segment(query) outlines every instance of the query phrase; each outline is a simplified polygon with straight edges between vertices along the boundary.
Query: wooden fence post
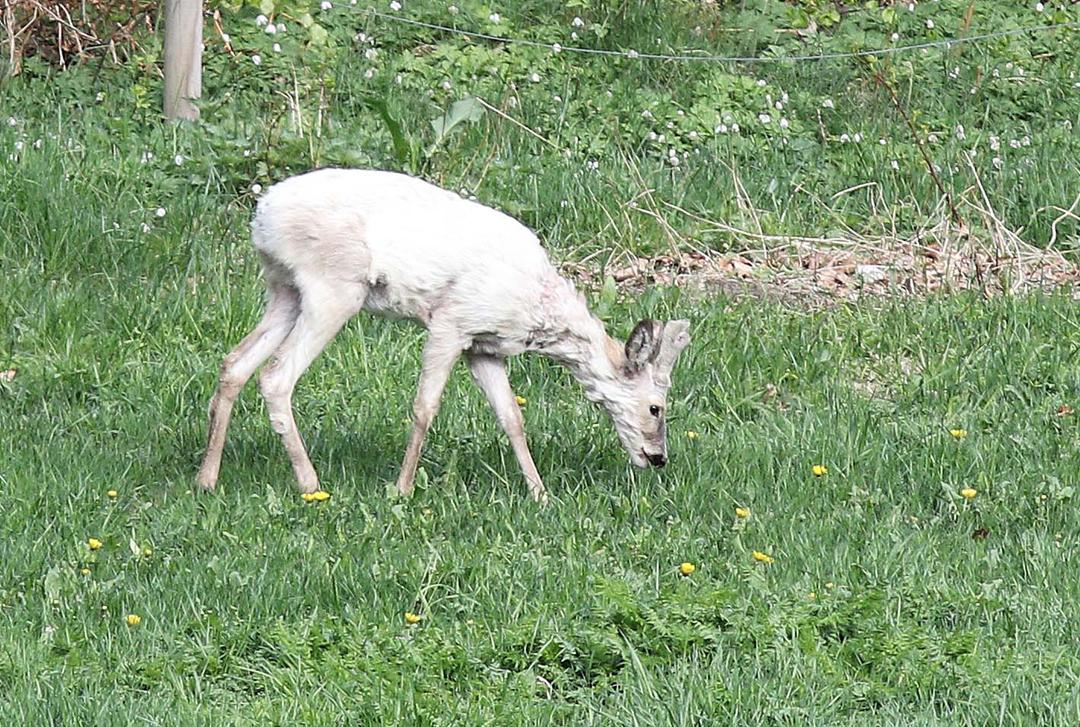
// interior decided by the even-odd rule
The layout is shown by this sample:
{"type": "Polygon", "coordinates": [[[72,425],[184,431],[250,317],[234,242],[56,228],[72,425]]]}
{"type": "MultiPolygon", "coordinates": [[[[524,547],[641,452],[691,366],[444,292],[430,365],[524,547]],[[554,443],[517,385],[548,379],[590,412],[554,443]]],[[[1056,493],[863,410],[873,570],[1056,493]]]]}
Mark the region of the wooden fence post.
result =
{"type": "Polygon", "coordinates": [[[164,63],[164,113],[167,119],[198,119],[199,109],[191,101],[201,96],[202,21],[203,15],[202,0],[164,0],[165,14],[164,63]]]}

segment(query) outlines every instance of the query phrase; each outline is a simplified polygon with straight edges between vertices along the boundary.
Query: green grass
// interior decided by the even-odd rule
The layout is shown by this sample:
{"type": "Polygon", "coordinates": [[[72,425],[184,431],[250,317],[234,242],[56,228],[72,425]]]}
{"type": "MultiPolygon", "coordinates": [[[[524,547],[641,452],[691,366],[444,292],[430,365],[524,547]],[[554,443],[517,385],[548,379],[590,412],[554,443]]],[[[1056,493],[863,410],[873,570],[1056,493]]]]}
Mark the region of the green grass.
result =
{"type": "MultiPolygon", "coordinates": [[[[915,299],[889,298],[804,310],[773,296],[736,298],[665,289],[618,297],[589,292],[616,335],[645,315],[691,319],[693,343],[679,361],[669,403],[670,464],[661,472],[631,469],[608,422],[563,370],[535,356],[513,360],[510,377],[526,405],[528,439],[553,501],[536,507],[501,432],[463,369],[455,372],[423,455],[417,493],[406,501],[388,495],[403,453],[423,334],[417,327],[359,316],[302,379],[294,401],[301,429],[331,500],[308,505],[294,492],[290,467],[253,386],[238,401],[216,494],[193,492],[218,363],[259,317],[263,293],[246,236],[254,181],[264,185],[292,170],[324,162],[397,166],[387,130],[364,94],[381,89],[424,147],[429,123],[457,94],[520,95],[514,117],[571,151],[568,157],[494,114],[454,135],[426,163],[429,176],[517,214],[538,230],[555,258],[597,270],[622,252],[665,252],[671,241],[659,223],[627,206],[642,190],[704,216],[758,229],[736,201],[735,175],[744,183],[765,234],[831,235],[837,229],[871,237],[894,224],[901,238],[943,212],[888,101],[857,65],[708,70],[566,60],[378,26],[380,57],[372,84],[343,61],[326,100],[324,137],[298,137],[265,62],[257,73],[245,55],[272,41],[246,19],[231,66],[217,54],[201,127],[160,126],[147,104],[154,78],[152,41],[141,66],[51,74],[34,67],[0,91],[0,374],[0,453],[0,721],[6,724],[1048,724],[1080,724],[1080,511],[1080,415],[1060,413],[1080,406],[1080,308],[1074,291],[987,299],[973,293],[915,299]],[[681,150],[708,110],[693,107],[758,75],[767,82],[725,102],[752,120],[768,94],[790,91],[791,145],[757,129],[738,140],[710,136],[675,170],[643,135],[671,119],[681,150]],[[824,97],[837,101],[819,138],[816,115],[824,97]],[[831,195],[871,181],[882,195],[831,195]],[[502,76],[468,76],[488,62],[500,62],[502,76]],[[868,141],[841,145],[838,134],[858,129],[868,141]],[[520,81],[539,62],[545,84],[520,81]],[[440,73],[455,74],[452,94],[439,88],[440,73]],[[567,104],[546,103],[556,88],[567,104]]],[[[1051,221],[1072,203],[1078,177],[1070,124],[1080,123],[1070,72],[1075,45],[1047,54],[1046,36],[919,58],[890,70],[921,130],[941,135],[932,150],[954,192],[972,185],[962,159],[974,146],[991,202],[1032,246],[1046,245],[1051,221]],[[1027,81],[990,80],[973,96],[967,83],[1015,61],[1028,68],[1027,81]],[[1000,135],[1007,164],[996,176],[987,166],[989,134],[1000,135]]],[[[621,3],[631,20],[586,43],[645,48],[655,35],[675,49],[700,42],[650,3],[621,3]]],[[[688,244],[712,251],[751,249],[755,244],[656,207],[688,244]]],[[[507,34],[568,33],[569,20],[539,1],[505,13],[507,34]]],[[[966,3],[948,0],[897,20],[907,40],[931,17],[951,29],[966,3]]],[[[720,26],[742,27],[763,7],[753,1],[716,9],[720,26]]],[[[718,52],[764,52],[740,33],[718,36],[718,52]]],[[[1062,217],[1057,246],[1075,258],[1076,218],[1062,217]]],[[[887,34],[868,9],[843,22],[887,34]]],[[[332,32],[351,40],[350,21],[324,21],[332,32]]],[[[309,125],[314,108],[311,86],[300,88],[309,125]]],[[[979,4],[976,31],[999,11],[979,4]]],[[[463,17],[489,11],[462,1],[463,17]]]]}
{"type": "Polygon", "coordinates": [[[287,461],[252,387],[239,402],[217,495],[191,492],[204,435],[204,413],[220,356],[258,318],[261,292],[239,228],[246,211],[214,211],[214,198],[177,197],[157,230],[134,238],[113,230],[101,211],[130,208],[139,180],[66,181],[43,172],[6,183],[21,201],[5,206],[4,364],[19,372],[0,388],[2,506],[0,515],[0,712],[11,723],[374,722],[473,723],[937,722],[1070,724],[1080,716],[1077,548],[1078,421],[1055,411],[1080,399],[1077,303],[1064,295],[992,300],[961,296],[803,312],[766,300],[693,299],[668,291],[614,304],[605,315],[621,334],[641,315],[681,315],[693,320],[694,342],[679,364],[671,401],[671,464],[660,473],[631,470],[609,426],[562,370],[534,357],[514,362],[511,379],[524,397],[531,445],[554,499],[546,509],[534,506],[493,418],[462,371],[456,372],[422,460],[421,486],[410,501],[386,496],[402,454],[421,334],[411,326],[358,317],[304,379],[295,400],[301,423],[331,501],[309,506],[294,493],[287,461]],[[683,560],[698,565],[690,578],[676,574],[683,560]],[[754,549],[776,558],[767,566],[751,559],[754,549]],[[424,616],[419,626],[404,625],[406,610],[424,616]],[[751,508],[749,521],[737,523],[735,506],[751,508]],[[968,503],[957,493],[969,485],[979,493],[968,503]]]}

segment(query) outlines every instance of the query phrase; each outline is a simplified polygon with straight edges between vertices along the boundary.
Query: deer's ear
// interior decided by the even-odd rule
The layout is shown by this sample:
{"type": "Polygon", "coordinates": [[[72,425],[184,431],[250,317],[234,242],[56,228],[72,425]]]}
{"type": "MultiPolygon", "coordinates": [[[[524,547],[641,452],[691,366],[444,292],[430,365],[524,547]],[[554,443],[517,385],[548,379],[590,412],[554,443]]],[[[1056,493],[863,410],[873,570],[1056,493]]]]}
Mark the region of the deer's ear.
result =
{"type": "Polygon", "coordinates": [[[669,387],[671,383],[671,373],[677,358],[690,342],[689,327],[689,322],[685,320],[674,320],[664,324],[659,344],[659,354],[656,359],[654,371],[654,381],[660,386],[669,387]]]}
{"type": "Polygon", "coordinates": [[[625,345],[625,352],[626,360],[625,365],[626,373],[635,374],[639,372],[649,363],[655,359],[660,349],[660,340],[659,336],[662,326],[660,322],[650,319],[645,319],[638,323],[630,335],[625,345]]]}

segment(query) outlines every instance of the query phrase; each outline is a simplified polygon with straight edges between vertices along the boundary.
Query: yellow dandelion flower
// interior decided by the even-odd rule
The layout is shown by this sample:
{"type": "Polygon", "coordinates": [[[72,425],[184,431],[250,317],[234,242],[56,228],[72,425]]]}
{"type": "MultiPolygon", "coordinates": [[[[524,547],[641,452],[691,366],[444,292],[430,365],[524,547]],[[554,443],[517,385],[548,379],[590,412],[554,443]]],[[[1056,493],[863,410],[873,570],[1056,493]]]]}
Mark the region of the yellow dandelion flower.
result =
{"type": "Polygon", "coordinates": [[[966,429],[960,428],[955,428],[949,430],[950,435],[956,439],[962,439],[966,437],[968,433],[966,429]]]}
{"type": "Polygon", "coordinates": [[[143,556],[148,558],[152,556],[153,552],[152,548],[148,546],[144,546],[141,551],[143,556]]]}
{"type": "Polygon", "coordinates": [[[835,583],[831,582],[827,582],[826,584],[825,582],[825,587],[827,590],[831,590],[835,587],[835,583]]]}
{"type": "Polygon", "coordinates": [[[809,592],[808,596],[810,600],[814,600],[818,597],[817,596],[816,592],[813,591],[809,592]]]}
{"type": "Polygon", "coordinates": [[[415,625],[420,622],[422,618],[421,616],[411,612],[404,612],[404,620],[406,624],[411,625],[415,625]]]}
{"type": "Polygon", "coordinates": [[[524,397],[516,394],[515,399],[516,403],[520,406],[525,406],[527,403],[527,399],[524,397]]]}
{"type": "Polygon", "coordinates": [[[301,494],[302,499],[307,502],[322,502],[328,500],[330,497],[330,493],[322,490],[314,492],[301,494]]]}
{"type": "Polygon", "coordinates": [[[110,499],[114,499],[118,497],[118,491],[114,489],[111,489],[107,491],[107,495],[110,499]]]}
{"type": "Polygon", "coordinates": [[[972,488],[968,487],[960,490],[960,495],[964,497],[965,499],[970,500],[976,497],[977,491],[972,488]]]}
{"type": "Polygon", "coordinates": [[[826,466],[818,464],[819,465],[813,465],[811,470],[813,475],[819,477],[826,475],[829,472],[826,466]]]}
{"type": "Polygon", "coordinates": [[[695,431],[691,430],[686,432],[687,436],[690,440],[694,440],[698,439],[699,435],[699,433],[695,431]]]}
{"type": "Polygon", "coordinates": [[[774,558],[767,554],[763,552],[759,551],[753,551],[752,556],[755,560],[762,563],[769,564],[774,562],[774,558]]]}
{"type": "Polygon", "coordinates": [[[751,513],[749,509],[744,507],[736,507],[735,512],[736,516],[741,519],[747,519],[750,517],[751,513]]]}
{"type": "Polygon", "coordinates": [[[92,573],[91,569],[87,567],[84,567],[80,569],[80,574],[84,576],[88,576],[92,573]]]}
{"type": "Polygon", "coordinates": [[[88,546],[91,550],[95,550],[99,549],[103,546],[103,542],[96,538],[91,537],[87,541],[88,546]]]}
{"type": "Polygon", "coordinates": [[[695,572],[696,567],[693,563],[689,562],[683,562],[679,567],[680,573],[685,576],[688,576],[695,572]]]}
{"type": "Polygon", "coordinates": [[[141,622],[141,616],[137,614],[132,613],[127,615],[125,619],[126,623],[129,627],[133,627],[138,626],[141,622]]]}

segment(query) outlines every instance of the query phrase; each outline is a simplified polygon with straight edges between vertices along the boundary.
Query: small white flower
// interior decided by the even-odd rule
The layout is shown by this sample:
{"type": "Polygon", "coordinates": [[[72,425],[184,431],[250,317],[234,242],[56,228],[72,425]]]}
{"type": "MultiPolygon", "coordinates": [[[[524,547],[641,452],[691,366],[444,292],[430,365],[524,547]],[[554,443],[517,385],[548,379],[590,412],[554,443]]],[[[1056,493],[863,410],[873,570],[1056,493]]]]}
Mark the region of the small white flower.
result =
{"type": "Polygon", "coordinates": [[[736,134],[740,131],[740,127],[738,123],[735,123],[731,125],[731,132],[736,134]]]}
{"type": "Polygon", "coordinates": [[[995,170],[1001,170],[1003,166],[1003,160],[999,157],[995,156],[992,160],[992,163],[995,170]]]}
{"type": "Polygon", "coordinates": [[[501,16],[497,13],[491,13],[488,18],[491,23],[497,24],[501,22],[501,16]]]}
{"type": "Polygon", "coordinates": [[[257,195],[261,193],[263,188],[259,183],[255,183],[251,185],[250,189],[253,194],[257,195]]]}
{"type": "Polygon", "coordinates": [[[177,154],[174,158],[174,163],[176,166],[180,166],[184,163],[185,159],[183,155],[177,154]]]}
{"type": "Polygon", "coordinates": [[[595,160],[588,160],[586,163],[586,169],[590,171],[594,171],[598,170],[599,166],[599,162],[595,160]]]}
{"type": "Polygon", "coordinates": [[[884,138],[880,138],[878,144],[879,142],[879,145],[883,146],[887,145],[887,140],[884,138]]]}
{"type": "Polygon", "coordinates": [[[555,43],[551,46],[552,51],[557,54],[561,52],[562,48],[561,44],[555,43]]]}
{"type": "Polygon", "coordinates": [[[657,138],[657,134],[653,131],[649,131],[646,137],[648,141],[655,141],[657,138]]]}
{"type": "MultiPolygon", "coordinates": [[[[9,117],[7,121],[7,124],[12,127],[17,126],[18,124],[18,120],[14,117],[9,117]]],[[[101,100],[103,99],[99,99],[99,101],[101,100]]],[[[103,94],[98,94],[101,95],[103,94]]]]}
{"type": "Polygon", "coordinates": [[[365,50],[364,56],[368,60],[372,60],[372,61],[376,59],[378,55],[377,49],[373,48],[369,48],[365,50]]]}
{"type": "Polygon", "coordinates": [[[639,52],[635,50],[631,49],[626,52],[626,56],[631,59],[637,59],[639,56],[639,52]]]}
{"type": "Polygon", "coordinates": [[[575,31],[571,33],[571,38],[576,41],[580,38],[579,37],[576,31],[575,31]]]}
{"type": "Polygon", "coordinates": [[[967,137],[963,125],[957,125],[955,129],[955,137],[959,140],[963,140],[967,137]]]}
{"type": "Polygon", "coordinates": [[[451,82],[448,80],[444,80],[441,85],[443,89],[448,91],[451,90],[452,86],[451,82]]]}
{"type": "Polygon", "coordinates": [[[649,119],[653,119],[654,117],[652,113],[649,109],[646,109],[642,111],[641,116],[644,118],[649,119]]]}
{"type": "Polygon", "coordinates": [[[141,231],[145,234],[146,233],[150,232],[152,228],[151,228],[149,224],[143,222],[140,226],[141,231]]]}
{"type": "Polygon", "coordinates": [[[25,145],[23,141],[20,140],[15,142],[14,147],[16,151],[22,151],[25,145]]]}
{"type": "Polygon", "coordinates": [[[333,3],[328,0],[323,0],[320,4],[320,8],[325,11],[333,8],[333,3]]]}
{"type": "Polygon", "coordinates": [[[717,125],[714,129],[714,133],[724,134],[728,133],[728,126],[722,123],[717,125]]]}
{"type": "Polygon", "coordinates": [[[139,161],[143,164],[147,164],[152,160],[154,156],[152,152],[148,151],[144,151],[139,161]]]}
{"type": "Polygon", "coordinates": [[[1044,11],[1045,7],[1043,3],[1039,2],[1035,4],[1035,11],[1040,13],[1044,11]]]}
{"type": "Polygon", "coordinates": [[[863,137],[861,133],[857,132],[853,135],[852,140],[856,143],[860,143],[863,139],[863,137]]]}
{"type": "Polygon", "coordinates": [[[580,17],[575,16],[571,22],[572,27],[577,28],[584,27],[585,23],[580,17]]]}
{"type": "Polygon", "coordinates": [[[458,14],[459,10],[457,6],[455,5],[449,5],[448,10],[449,14],[454,15],[458,14]]]}
{"type": "Polygon", "coordinates": [[[402,7],[401,3],[396,0],[393,0],[389,6],[391,10],[395,12],[400,11],[402,7]]]}
{"type": "Polygon", "coordinates": [[[781,101],[777,101],[774,105],[775,110],[783,110],[783,104],[781,101]]]}
{"type": "Polygon", "coordinates": [[[155,215],[159,218],[163,218],[166,214],[166,209],[162,207],[160,207],[155,210],[155,215]]]}
{"type": "Polygon", "coordinates": [[[260,55],[256,54],[253,54],[251,58],[253,64],[257,65],[261,65],[262,60],[260,55]]]}
{"type": "Polygon", "coordinates": [[[364,73],[364,77],[369,80],[375,76],[375,69],[369,67],[364,73]]]}
{"type": "Polygon", "coordinates": [[[264,32],[272,35],[277,33],[277,28],[275,24],[271,23],[265,27],[264,32]]]}
{"type": "Polygon", "coordinates": [[[273,52],[278,53],[282,51],[281,45],[278,43],[274,43],[272,47],[273,52]]]}
{"type": "Polygon", "coordinates": [[[261,14],[257,16],[255,23],[259,27],[263,27],[269,22],[267,16],[261,14]]]}
{"type": "Polygon", "coordinates": [[[767,84],[765,80],[764,79],[761,79],[757,80],[756,85],[759,87],[765,87],[767,84]]]}
{"type": "Polygon", "coordinates": [[[665,142],[666,141],[666,137],[663,133],[659,134],[657,138],[657,142],[661,144],[665,142]]]}
{"type": "Polygon", "coordinates": [[[909,12],[913,12],[915,9],[915,4],[914,2],[910,2],[909,4],[908,2],[907,8],[909,12]]]}
{"type": "Polygon", "coordinates": [[[43,140],[39,138],[33,143],[33,147],[36,149],[40,149],[41,148],[43,144],[43,140]]]}
{"type": "Polygon", "coordinates": [[[834,104],[833,99],[825,98],[822,103],[823,108],[834,109],[834,104]]]}
{"type": "Polygon", "coordinates": [[[675,128],[675,124],[673,121],[670,121],[666,122],[665,127],[669,130],[671,130],[675,128]]]}
{"type": "Polygon", "coordinates": [[[892,160],[890,163],[891,168],[894,170],[899,170],[899,164],[897,160],[892,160]]]}
{"type": "Polygon", "coordinates": [[[898,33],[895,32],[891,34],[891,41],[895,43],[899,41],[900,37],[898,33]]]}
{"type": "Polygon", "coordinates": [[[1026,135],[1021,138],[1021,145],[1025,147],[1026,147],[1030,146],[1031,142],[1031,140],[1029,136],[1026,135]]]}
{"type": "Polygon", "coordinates": [[[931,19],[927,19],[925,24],[927,29],[933,29],[935,26],[934,21],[931,19]]]}
{"type": "Polygon", "coordinates": [[[696,131],[690,131],[688,135],[689,138],[692,139],[696,140],[698,137],[698,132],[696,131]]]}
{"type": "Polygon", "coordinates": [[[850,139],[849,135],[846,133],[842,133],[839,138],[840,143],[847,143],[851,140],[850,139]]]}
{"type": "Polygon", "coordinates": [[[287,29],[285,24],[283,23],[278,23],[276,27],[277,28],[277,32],[283,34],[285,33],[287,29]]]}
{"type": "Polygon", "coordinates": [[[789,123],[788,119],[782,117],[779,121],[779,125],[781,129],[786,129],[789,127],[789,123]]]}
{"type": "Polygon", "coordinates": [[[538,83],[542,80],[541,79],[540,75],[537,73],[532,73],[529,78],[530,81],[534,83],[538,83]]]}
{"type": "Polygon", "coordinates": [[[761,124],[765,125],[771,123],[771,117],[767,114],[762,113],[758,115],[758,119],[761,124]]]}
{"type": "Polygon", "coordinates": [[[937,135],[933,133],[929,133],[927,137],[927,143],[932,144],[937,143],[938,139],[937,135]]]}
{"type": "Polygon", "coordinates": [[[1000,148],[1000,138],[995,135],[991,134],[989,137],[989,146],[992,151],[998,151],[1000,148]]]}

